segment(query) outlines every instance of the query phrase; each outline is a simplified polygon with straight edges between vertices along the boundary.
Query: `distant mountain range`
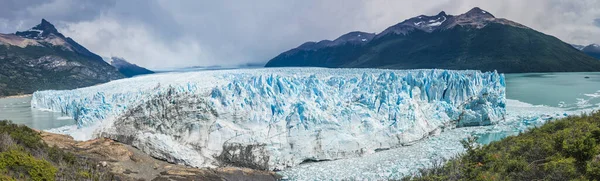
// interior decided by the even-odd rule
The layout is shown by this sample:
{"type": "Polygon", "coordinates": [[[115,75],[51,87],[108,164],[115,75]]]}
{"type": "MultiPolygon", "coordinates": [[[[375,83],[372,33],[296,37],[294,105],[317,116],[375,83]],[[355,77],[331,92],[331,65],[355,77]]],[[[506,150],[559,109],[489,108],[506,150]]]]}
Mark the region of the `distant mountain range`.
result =
{"type": "Polygon", "coordinates": [[[112,57],[110,58],[105,58],[104,60],[111,65],[116,68],[121,73],[125,76],[127,77],[131,77],[139,75],[150,74],[154,73],[154,72],[145,68],[139,66],[135,64],[130,63],[123,58],[117,57],[112,57]]]}
{"type": "Polygon", "coordinates": [[[237,69],[246,69],[259,68],[263,68],[265,64],[264,63],[260,63],[250,62],[252,63],[248,63],[233,65],[221,65],[201,66],[192,66],[180,68],[161,69],[153,70],[158,73],[171,72],[191,72],[195,71],[214,70],[237,69]]]}
{"type": "Polygon", "coordinates": [[[498,70],[505,73],[538,72],[591,71],[600,71],[600,62],[556,38],[542,33],[520,24],[503,18],[497,18],[487,11],[478,8],[474,8],[461,15],[448,15],[443,11],[433,16],[427,16],[423,15],[411,18],[392,26],[377,34],[356,31],[341,36],[333,41],[327,40],[316,42],[307,42],[298,47],[282,53],[269,61],[265,67],[285,67],[294,66],[368,68],[412,69],[430,68],[451,69],[472,69],[486,71],[498,70]]]}
{"type": "Polygon", "coordinates": [[[43,19],[40,24],[26,31],[18,32],[11,34],[0,34],[0,96],[16,95],[21,94],[28,94],[37,90],[56,89],[70,89],[98,84],[126,77],[114,67],[105,62],[101,57],[91,52],[73,40],[58,32],[54,25],[43,19]]]}
{"type": "Polygon", "coordinates": [[[600,59],[600,45],[596,44],[591,44],[587,46],[579,45],[572,44],[572,46],[579,50],[580,50],[586,54],[596,58],[599,59],[600,59]]]}

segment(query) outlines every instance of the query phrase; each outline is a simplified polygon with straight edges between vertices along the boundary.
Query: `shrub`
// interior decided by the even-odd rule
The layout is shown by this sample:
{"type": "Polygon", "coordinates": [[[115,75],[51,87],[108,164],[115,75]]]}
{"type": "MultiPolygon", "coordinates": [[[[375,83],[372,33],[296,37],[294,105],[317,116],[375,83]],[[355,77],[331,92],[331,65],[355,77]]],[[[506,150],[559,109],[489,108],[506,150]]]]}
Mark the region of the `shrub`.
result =
{"type": "Polygon", "coordinates": [[[44,143],[39,133],[25,126],[21,126],[13,124],[9,121],[0,121],[0,181],[9,180],[78,180],[111,180],[112,176],[108,171],[101,167],[97,166],[97,162],[75,154],[61,150],[55,146],[51,147],[44,143]]]}
{"type": "Polygon", "coordinates": [[[586,166],[586,172],[588,177],[591,178],[600,178],[600,160],[595,160],[588,162],[586,166]]]}
{"type": "Polygon", "coordinates": [[[15,143],[13,139],[9,135],[5,133],[1,133],[0,136],[0,152],[7,151],[8,151],[10,147],[12,147],[15,143]]]}
{"type": "Polygon", "coordinates": [[[45,145],[44,144],[39,133],[31,129],[26,126],[13,124],[9,121],[0,121],[0,133],[4,133],[10,135],[15,142],[19,144],[24,144],[25,148],[37,149],[41,148],[45,145]]]}
{"type": "Polygon", "coordinates": [[[423,170],[418,177],[402,179],[406,180],[596,180],[600,179],[600,111],[592,114],[565,118],[548,123],[538,128],[534,128],[516,136],[511,136],[499,141],[480,147],[472,146],[473,139],[463,141],[463,146],[467,149],[466,153],[450,160],[442,167],[423,170]]]}
{"type": "Polygon", "coordinates": [[[54,180],[57,169],[52,164],[45,160],[36,159],[36,158],[27,153],[21,148],[18,146],[16,146],[5,152],[0,153],[0,170],[7,170],[22,171],[27,172],[31,180],[40,181],[45,180],[47,181],[54,180]]]}

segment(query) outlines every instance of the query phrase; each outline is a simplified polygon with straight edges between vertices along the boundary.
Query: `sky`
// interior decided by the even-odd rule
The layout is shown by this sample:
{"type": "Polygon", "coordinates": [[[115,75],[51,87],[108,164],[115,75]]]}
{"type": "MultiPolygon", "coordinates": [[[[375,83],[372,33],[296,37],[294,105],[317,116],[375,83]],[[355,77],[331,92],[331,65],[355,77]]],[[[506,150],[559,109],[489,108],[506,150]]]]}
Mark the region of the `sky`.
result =
{"type": "Polygon", "coordinates": [[[216,65],[229,66],[264,63],[281,53],[308,41],[317,41],[325,39],[334,39],[343,34],[353,31],[360,31],[378,33],[389,27],[406,19],[420,15],[434,15],[442,11],[455,15],[462,14],[474,7],[479,7],[493,14],[497,17],[510,19],[547,34],[555,36],[566,42],[585,45],[593,43],[600,43],[600,0],[416,0],[239,0],[31,0],[2,0],[0,8],[0,33],[10,33],[26,30],[38,24],[44,18],[54,24],[60,32],[76,41],[95,53],[106,57],[115,56],[122,57],[129,61],[148,68],[157,69],[193,66],[211,66],[216,65]]]}

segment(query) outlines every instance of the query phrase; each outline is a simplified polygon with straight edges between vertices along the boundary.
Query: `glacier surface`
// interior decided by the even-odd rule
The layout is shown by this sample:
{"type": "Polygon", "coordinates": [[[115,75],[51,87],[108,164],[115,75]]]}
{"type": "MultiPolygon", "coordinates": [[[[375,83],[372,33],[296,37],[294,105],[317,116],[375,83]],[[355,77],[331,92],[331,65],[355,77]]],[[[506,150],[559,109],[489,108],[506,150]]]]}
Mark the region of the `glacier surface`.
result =
{"type": "Polygon", "coordinates": [[[540,126],[549,121],[562,118],[571,115],[579,115],[585,113],[589,113],[598,109],[599,107],[587,109],[573,110],[537,105],[533,105],[515,100],[507,99],[506,116],[505,120],[493,125],[483,126],[463,127],[444,131],[437,136],[429,137],[412,145],[379,152],[365,156],[331,161],[307,163],[278,172],[279,174],[283,175],[285,180],[400,180],[407,176],[414,176],[420,174],[419,169],[430,168],[465,152],[465,151],[460,141],[471,138],[475,138],[479,144],[487,144],[492,141],[496,141],[507,136],[514,135],[525,131],[533,127],[540,126]]]}
{"type": "Polygon", "coordinates": [[[334,160],[364,156],[382,150],[410,145],[446,130],[462,127],[494,125],[505,119],[506,111],[504,75],[493,72],[432,70],[329,69],[317,68],[280,68],[270,69],[227,70],[158,74],[119,80],[96,86],[66,91],[42,91],[33,93],[32,108],[53,110],[74,117],[78,126],[53,130],[72,135],[77,139],[83,140],[103,136],[130,144],[151,155],[171,162],[200,167],[231,165],[267,170],[282,170],[307,161],[334,160]]]}

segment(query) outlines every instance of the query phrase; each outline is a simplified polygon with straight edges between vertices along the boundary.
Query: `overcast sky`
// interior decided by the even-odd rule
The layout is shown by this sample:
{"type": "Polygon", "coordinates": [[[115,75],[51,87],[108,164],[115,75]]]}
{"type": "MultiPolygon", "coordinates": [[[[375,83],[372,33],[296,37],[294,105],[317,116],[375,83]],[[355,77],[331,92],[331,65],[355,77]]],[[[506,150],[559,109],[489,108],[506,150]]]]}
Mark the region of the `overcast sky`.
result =
{"type": "Polygon", "coordinates": [[[2,0],[0,8],[0,33],[12,33],[18,30],[26,30],[40,22],[43,17],[55,25],[61,32],[101,56],[120,56],[131,62],[154,69],[159,68],[191,66],[228,65],[251,63],[264,63],[280,53],[295,47],[304,42],[335,38],[350,31],[361,31],[378,33],[390,26],[404,20],[421,14],[434,15],[444,10],[449,14],[461,14],[476,6],[488,11],[496,16],[513,20],[547,34],[555,36],[569,43],[583,44],[600,43],[600,0],[401,0],[232,0],[2,0]]]}

